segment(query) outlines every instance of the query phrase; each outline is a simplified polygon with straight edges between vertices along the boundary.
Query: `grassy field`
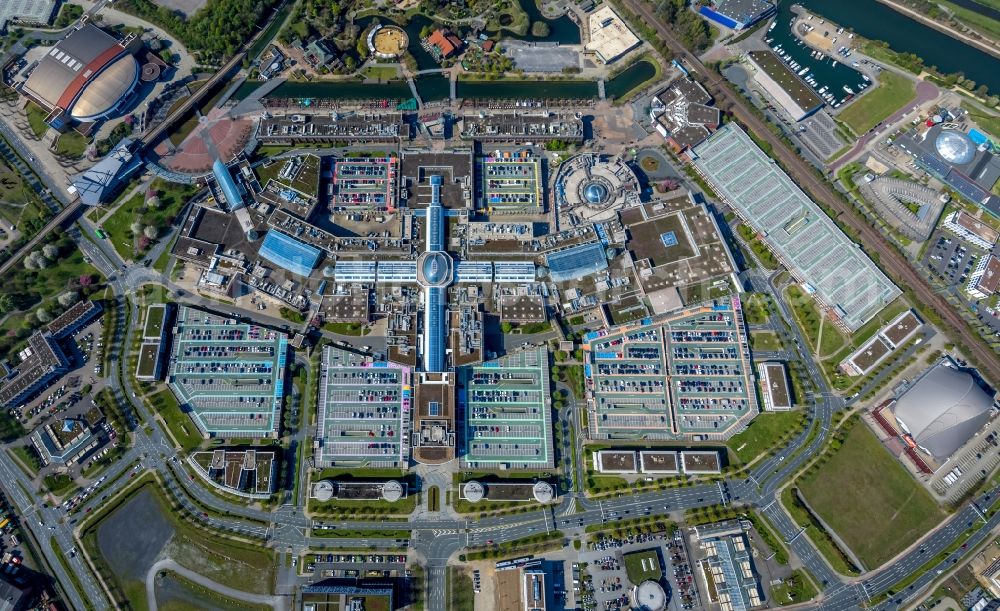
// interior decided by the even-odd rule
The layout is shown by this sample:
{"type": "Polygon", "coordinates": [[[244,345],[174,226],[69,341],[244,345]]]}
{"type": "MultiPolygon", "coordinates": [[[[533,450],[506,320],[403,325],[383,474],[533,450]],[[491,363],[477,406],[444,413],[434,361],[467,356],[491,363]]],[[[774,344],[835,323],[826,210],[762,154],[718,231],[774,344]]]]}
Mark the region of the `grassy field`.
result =
{"type": "Polygon", "coordinates": [[[968,111],[969,115],[976,124],[996,140],[1000,140],[1000,115],[985,112],[977,107],[970,104],[962,104],[963,108],[968,111]]]}
{"type": "Polygon", "coordinates": [[[171,390],[167,389],[150,396],[149,400],[155,412],[162,417],[171,433],[185,452],[189,452],[199,447],[203,440],[196,426],[189,416],[182,411],[171,390]]]}
{"type": "Polygon", "coordinates": [[[88,142],[87,138],[75,131],[69,131],[60,135],[56,141],[55,146],[57,155],[73,159],[77,159],[82,158],[86,150],[88,142]]]}
{"type": "Polygon", "coordinates": [[[436,486],[432,486],[427,490],[428,498],[428,511],[435,512],[440,511],[440,489],[436,486]]]}
{"type": "Polygon", "coordinates": [[[470,575],[458,567],[449,567],[448,582],[448,597],[449,603],[448,608],[454,611],[474,611],[475,594],[472,579],[470,575]]]}
{"type": "Polygon", "coordinates": [[[792,410],[783,412],[763,412],[750,422],[746,430],[729,439],[728,446],[742,463],[749,463],[762,453],[766,452],[775,447],[801,430],[805,423],[805,413],[799,410],[792,410]]]}
{"type": "MultiPolygon", "coordinates": [[[[139,248],[140,239],[131,232],[131,225],[138,222],[142,225],[156,227],[160,235],[164,235],[189,198],[195,193],[195,187],[170,183],[157,179],[152,184],[152,188],[157,192],[160,203],[158,208],[146,207],[145,193],[138,193],[120,205],[115,211],[102,225],[114,247],[121,257],[126,260],[136,260],[146,251],[139,248]]],[[[156,241],[152,239],[146,247],[147,249],[156,241]]]]}
{"type": "MultiPolygon", "coordinates": [[[[943,5],[959,20],[969,25],[969,26],[995,38],[1000,38],[1000,21],[995,20],[981,14],[958,5],[947,0],[938,0],[938,4],[943,5]]],[[[978,4],[989,5],[989,0],[976,0],[978,4]]],[[[997,6],[992,7],[1000,10],[997,6]]]]}
{"type": "Polygon", "coordinates": [[[792,572],[791,576],[780,584],[771,587],[772,601],[778,605],[783,606],[796,604],[808,601],[815,597],[818,593],[815,587],[808,577],[803,569],[797,569],[792,572]]]}
{"type": "Polygon", "coordinates": [[[330,332],[341,335],[358,336],[367,335],[370,330],[359,323],[349,323],[327,322],[323,324],[323,329],[330,332]]]}
{"type": "Polygon", "coordinates": [[[764,324],[770,317],[768,305],[770,298],[766,295],[759,293],[749,293],[743,300],[743,308],[745,319],[748,324],[764,324]]]}
{"type": "Polygon", "coordinates": [[[30,127],[35,136],[39,138],[45,135],[49,127],[45,122],[47,114],[43,109],[33,102],[28,102],[25,109],[30,127]]]}
{"type": "Polygon", "coordinates": [[[0,160],[0,216],[23,232],[33,233],[30,225],[42,226],[49,213],[34,191],[27,183],[22,175],[14,168],[6,164],[5,160],[0,160]]]}
{"type": "Polygon", "coordinates": [[[394,66],[370,66],[364,70],[364,76],[366,79],[387,80],[398,78],[398,69],[394,66]]]}
{"type": "Polygon", "coordinates": [[[894,112],[912,100],[915,94],[915,85],[908,79],[888,71],[884,71],[879,75],[880,83],[876,89],[862,96],[841,112],[839,118],[847,124],[856,134],[860,135],[865,133],[894,112]]]}
{"type": "Polygon", "coordinates": [[[937,525],[945,515],[930,496],[883,446],[864,424],[856,424],[849,431],[841,447],[835,451],[830,459],[800,480],[799,487],[810,506],[833,529],[868,568],[873,569],[890,559],[937,525]]]}
{"type": "Polygon", "coordinates": [[[778,351],[782,349],[782,344],[776,333],[772,331],[752,331],[750,341],[752,349],[758,351],[778,351]]]}
{"type": "Polygon", "coordinates": [[[660,579],[662,575],[658,553],[654,550],[644,550],[623,555],[625,568],[629,580],[634,584],[638,585],[645,581],[650,580],[656,581],[660,579]]]}

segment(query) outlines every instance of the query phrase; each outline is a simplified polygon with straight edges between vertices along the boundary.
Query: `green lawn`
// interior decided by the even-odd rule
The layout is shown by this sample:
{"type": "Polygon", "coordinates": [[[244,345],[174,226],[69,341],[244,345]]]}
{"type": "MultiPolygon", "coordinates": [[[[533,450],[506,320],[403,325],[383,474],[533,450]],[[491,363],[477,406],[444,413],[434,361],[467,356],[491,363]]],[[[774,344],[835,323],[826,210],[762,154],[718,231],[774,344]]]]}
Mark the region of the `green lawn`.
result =
{"type": "Polygon", "coordinates": [[[808,503],[844,541],[868,569],[875,569],[939,524],[945,515],[928,493],[884,447],[865,425],[858,423],[851,428],[842,445],[829,460],[803,477],[798,485],[808,503]]]}
{"type": "Polygon", "coordinates": [[[55,146],[57,155],[72,159],[79,159],[83,157],[88,143],[87,138],[75,131],[69,131],[60,135],[56,141],[55,146]]]}
{"type": "Polygon", "coordinates": [[[879,75],[880,83],[875,89],[863,95],[840,113],[839,119],[847,123],[856,134],[860,135],[865,133],[894,112],[912,100],[915,95],[915,86],[913,82],[906,78],[889,71],[884,71],[879,75]]]}
{"type": "Polygon", "coordinates": [[[358,323],[349,323],[327,322],[323,324],[323,329],[330,332],[341,335],[360,336],[366,335],[369,333],[369,329],[358,323]]]}
{"type": "Polygon", "coordinates": [[[771,587],[771,597],[773,602],[780,606],[784,606],[796,604],[808,601],[815,597],[818,593],[815,587],[809,579],[803,569],[797,569],[792,571],[791,576],[783,581],[780,585],[775,585],[771,587]]]}
{"type": "Polygon", "coordinates": [[[968,111],[969,115],[978,126],[995,140],[1000,140],[1000,115],[986,112],[970,104],[963,104],[962,107],[968,111]]]}
{"type": "Polygon", "coordinates": [[[662,571],[660,567],[659,555],[656,550],[644,550],[623,555],[625,568],[629,581],[636,585],[648,580],[658,581],[662,575],[662,571]]]}
{"type": "Polygon", "coordinates": [[[729,439],[727,445],[742,463],[749,463],[762,453],[770,450],[802,429],[805,423],[805,413],[800,410],[792,410],[781,412],[762,412],[751,422],[746,430],[729,439]]]}
{"type": "Polygon", "coordinates": [[[26,111],[29,124],[32,131],[36,137],[40,138],[45,135],[49,127],[45,122],[47,114],[43,109],[33,102],[29,101],[26,106],[26,111]]]}
{"type": "Polygon", "coordinates": [[[137,260],[156,242],[151,240],[144,250],[139,250],[139,242],[146,242],[131,232],[131,225],[137,222],[144,226],[150,225],[157,228],[161,236],[166,234],[170,225],[196,190],[193,186],[169,183],[157,178],[151,186],[157,192],[160,204],[156,209],[146,206],[145,193],[137,193],[119,206],[115,211],[102,225],[114,247],[122,258],[128,260],[137,260]]]}
{"type": "Polygon", "coordinates": [[[776,333],[772,331],[751,331],[751,345],[753,350],[762,351],[778,351],[782,349],[782,344],[776,333]]]}
{"type": "Polygon", "coordinates": [[[369,66],[364,72],[364,76],[368,79],[387,80],[398,78],[398,69],[394,66],[369,66]]]}
{"type": "Polygon", "coordinates": [[[766,323],[770,316],[768,305],[770,298],[766,295],[759,293],[749,293],[743,300],[743,310],[745,319],[748,324],[761,324],[766,323]]]}
{"type": "Polygon", "coordinates": [[[44,478],[44,482],[47,489],[58,498],[63,496],[75,488],[72,478],[64,474],[59,474],[55,475],[49,475],[44,478]]]}
{"type": "Polygon", "coordinates": [[[173,436],[185,452],[189,452],[199,447],[203,439],[196,426],[187,413],[183,412],[172,392],[168,389],[150,396],[149,400],[155,412],[160,414],[173,436]]]}

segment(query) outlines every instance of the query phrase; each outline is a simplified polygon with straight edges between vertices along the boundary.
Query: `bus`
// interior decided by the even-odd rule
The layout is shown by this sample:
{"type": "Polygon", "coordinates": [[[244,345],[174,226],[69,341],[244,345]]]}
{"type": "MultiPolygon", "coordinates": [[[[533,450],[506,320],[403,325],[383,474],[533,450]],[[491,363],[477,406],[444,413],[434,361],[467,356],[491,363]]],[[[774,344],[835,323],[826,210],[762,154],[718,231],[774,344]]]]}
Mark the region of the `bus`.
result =
{"type": "Polygon", "coordinates": [[[101,229],[97,229],[95,233],[98,238],[103,239],[107,239],[107,234],[101,229]]]}

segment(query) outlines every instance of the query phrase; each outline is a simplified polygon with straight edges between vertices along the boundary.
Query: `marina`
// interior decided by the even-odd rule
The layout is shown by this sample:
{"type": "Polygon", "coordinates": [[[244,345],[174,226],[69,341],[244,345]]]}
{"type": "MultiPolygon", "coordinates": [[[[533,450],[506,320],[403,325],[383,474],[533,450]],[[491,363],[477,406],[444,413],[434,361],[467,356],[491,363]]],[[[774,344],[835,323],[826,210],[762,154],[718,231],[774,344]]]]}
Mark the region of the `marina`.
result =
{"type": "MultiPolygon", "coordinates": [[[[784,48],[796,57],[808,58],[812,49],[805,49],[802,55],[788,26],[797,6],[816,16],[809,23],[818,29],[822,19],[832,35],[839,37],[836,46],[847,45],[852,33],[868,39],[886,42],[892,50],[901,53],[912,53],[922,58],[926,66],[936,66],[939,71],[945,74],[961,72],[979,84],[984,84],[993,92],[1000,92],[1000,71],[995,58],[952,37],[911,19],[876,0],[797,0],[797,2],[780,2],[775,20],[776,26],[766,37],[774,37],[774,43],[784,43],[784,48]],[[838,27],[845,30],[837,35],[838,27]]],[[[836,78],[821,77],[819,72],[815,70],[818,80],[836,91],[846,84],[858,90],[846,77],[849,66],[839,66],[831,70],[836,78]]],[[[854,62],[852,58],[847,58],[848,65],[854,62]]],[[[825,68],[831,68],[827,59],[825,68]]]]}
{"type": "Polygon", "coordinates": [[[805,37],[818,28],[821,33],[834,28],[822,19],[811,15],[799,21],[794,12],[789,10],[784,18],[780,12],[770,26],[764,40],[779,58],[828,105],[835,109],[852,100],[854,96],[871,85],[870,79],[847,63],[852,53],[848,47],[849,35],[842,32],[832,37],[833,42],[841,42],[840,46],[827,52],[812,48],[793,32],[792,27],[798,27],[800,36],[805,37]]]}

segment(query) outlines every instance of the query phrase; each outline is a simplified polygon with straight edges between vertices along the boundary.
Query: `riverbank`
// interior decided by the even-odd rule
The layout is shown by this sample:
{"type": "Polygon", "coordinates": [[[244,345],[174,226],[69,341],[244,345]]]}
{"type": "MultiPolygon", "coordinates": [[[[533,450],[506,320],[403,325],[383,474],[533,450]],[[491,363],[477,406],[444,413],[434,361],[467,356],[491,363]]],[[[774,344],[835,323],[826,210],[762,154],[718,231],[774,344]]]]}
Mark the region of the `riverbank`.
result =
{"type": "Polygon", "coordinates": [[[877,1],[910,18],[977,49],[1000,59],[1000,48],[986,43],[954,29],[914,10],[894,0],[877,0],[877,1]]]}

